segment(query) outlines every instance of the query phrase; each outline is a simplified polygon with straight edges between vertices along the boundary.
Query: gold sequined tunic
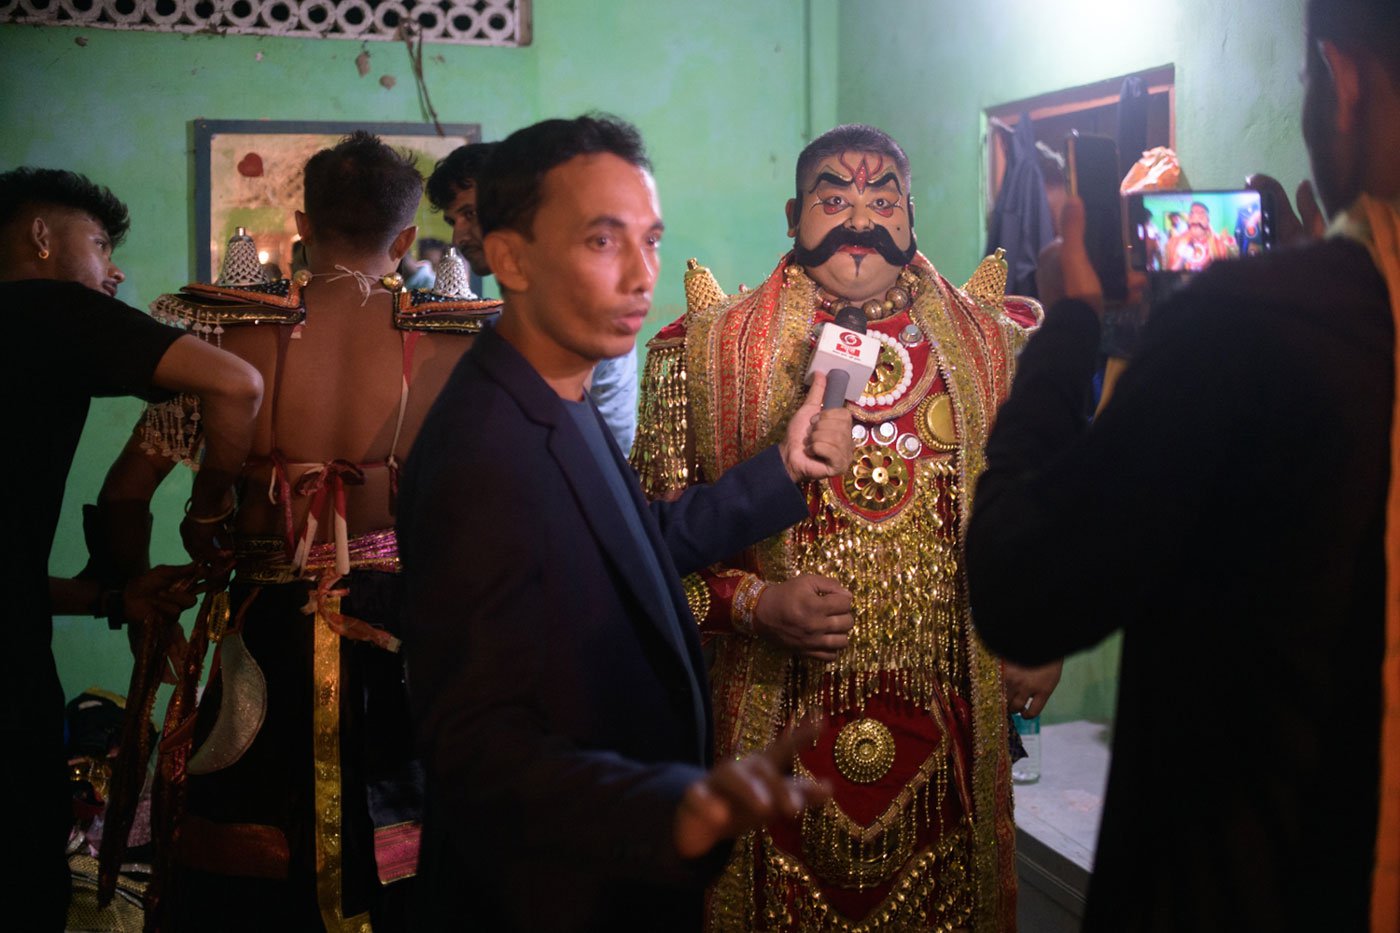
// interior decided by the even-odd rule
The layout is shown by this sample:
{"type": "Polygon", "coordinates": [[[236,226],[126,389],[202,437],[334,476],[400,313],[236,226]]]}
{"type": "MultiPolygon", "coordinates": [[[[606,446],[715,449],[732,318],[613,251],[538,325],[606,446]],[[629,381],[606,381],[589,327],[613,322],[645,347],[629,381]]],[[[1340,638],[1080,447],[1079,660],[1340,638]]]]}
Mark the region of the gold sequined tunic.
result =
{"type": "MultiPolygon", "coordinates": [[[[1005,929],[1014,926],[1014,861],[1004,696],[998,665],[977,642],[969,623],[961,553],[963,531],[991,414],[1009,389],[1012,358],[1040,311],[1033,301],[1001,298],[1004,276],[993,262],[964,289],[955,289],[920,255],[902,275],[913,304],[868,325],[881,344],[880,361],[856,409],[856,462],[843,477],[808,485],[810,518],[751,550],[734,566],[713,568],[687,581],[693,610],[713,639],[717,754],[740,755],[768,744],[783,727],[815,709],[828,717],[820,740],[800,756],[798,769],[833,782],[834,801],[794,823],[742,839],[710,898],[709,927],[716,930],[1005,929]],[[814,662],[734,629],[755,581],[781,582],[802,572],[832,577],[853,591],[855,623],[848,646],[833,663],[814,662]]],[[[816,325],[827,319],[818,309],[815,284],[786,260],[759,289],[727,299],[695,272],[687,281],[691,311],[653,340],[647,364],[635,462],[652,496],[712,477],[777,440],[804,393],[803,377],[816,325]]]]}

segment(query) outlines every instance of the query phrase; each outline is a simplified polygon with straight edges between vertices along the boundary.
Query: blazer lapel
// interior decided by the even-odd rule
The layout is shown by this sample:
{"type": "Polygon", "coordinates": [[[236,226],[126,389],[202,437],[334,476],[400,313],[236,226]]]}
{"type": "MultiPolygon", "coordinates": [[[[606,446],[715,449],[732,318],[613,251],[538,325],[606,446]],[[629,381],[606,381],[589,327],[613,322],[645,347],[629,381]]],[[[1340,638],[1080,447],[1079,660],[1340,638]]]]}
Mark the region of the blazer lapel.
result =
{"type": "MultiPolygon", "coordinates": [[[[659,630],[668,625],[660,607],[653,606],[655,595],[640,564],[642,558],[601,472],[592,452],[572,421],[560,420],[550,437],[549,448],[566,480],[572,488],[579,508],[605,554],[614,565],[638,602],[649,609],[648,615],[659,630]]],[[[675,643],[676,639],[664,630],[668,643],[675,643]]]]}
{"type": "MultiPolygon", "coordinates": [[[[552,428],[547,447],[572,490],[580,511],[604,553],[639,604],[647,609],[645,616],[676,654],[676,661],[696,673],[683,632],[673,631],[662,607],[654,605],[655,596],[643,570],[640,555],[592,453],[558,396],[521,355],[492,330],[485,330],[471,350],[481,366],[517,400],[528,419],[552,428]]],[[[663,550],[656,555],[664,571],[670,560],[663,550]]],[[[684,602],[674,607],[679,619],[687,619],[684,602]]],[[[675,595],[667,585],[667,593],[675,605],[675,595]]],[[[643,517],[643,528],[648,528],[648,517],[643,517]]],[[[656,536],[648,531],[648,539],[656,536]]]]}

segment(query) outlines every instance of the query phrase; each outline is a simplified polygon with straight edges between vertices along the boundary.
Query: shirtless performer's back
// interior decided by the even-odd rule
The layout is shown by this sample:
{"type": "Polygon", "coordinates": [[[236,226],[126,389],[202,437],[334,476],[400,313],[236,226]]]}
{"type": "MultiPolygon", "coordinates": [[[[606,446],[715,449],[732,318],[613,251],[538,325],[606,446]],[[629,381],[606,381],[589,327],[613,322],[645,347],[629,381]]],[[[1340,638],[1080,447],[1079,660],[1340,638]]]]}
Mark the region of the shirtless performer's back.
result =
{"type": "MultiPolygon", "coordinates": [[[[398,640],[398,560],[393,528],[398,472],[439,389],[498,304],[405,291],[393,270],[412,244],[422,181],[411,161],[368,134],[358,132],[307,162],[305,208],[296,218],[310,265],[290,280],[246,287],[192,286],[156,301],[156,314],[203,330],[261,371],[267,390],[236,497],[209,514],[188,513],[180,529],[190,553],[215,565],[233,558],[225,623],[218,604],[196,628],[166,724],[156,820],[159,916],[170,929],[252,929],[270,915],[297,929],[395,929],[402,926],[407,884],[416,869],[422,774],[412,753],[398,640]],[[206,623],[219,647],[198,712],[192,709],[206,623]]],[[[129,514],[133,502],[143,503],[198,436],[198,420],[187,402],[148,411],[105,483],[100,505],[111,514],[129,514]]]]}

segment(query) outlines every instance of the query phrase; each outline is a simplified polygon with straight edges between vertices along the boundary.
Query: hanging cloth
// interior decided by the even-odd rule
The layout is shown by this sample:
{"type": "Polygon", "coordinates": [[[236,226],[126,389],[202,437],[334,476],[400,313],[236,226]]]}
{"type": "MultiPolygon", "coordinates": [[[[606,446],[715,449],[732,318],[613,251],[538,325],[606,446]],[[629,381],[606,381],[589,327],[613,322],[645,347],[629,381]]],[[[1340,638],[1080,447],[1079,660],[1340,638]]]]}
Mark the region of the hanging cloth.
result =
{"type": "Polygon", "coordinates": [[[1033,126],[1029,113],[1023,113],[1008,138],[1008,163],[989,223],[985,253],[989,255],[1002,247],[1008,267],[1007,293],[1033,297],[1037,296],[1035,276],[1039,253],[1054,237],[1050,207],[1046,197],[1033,126]]]}

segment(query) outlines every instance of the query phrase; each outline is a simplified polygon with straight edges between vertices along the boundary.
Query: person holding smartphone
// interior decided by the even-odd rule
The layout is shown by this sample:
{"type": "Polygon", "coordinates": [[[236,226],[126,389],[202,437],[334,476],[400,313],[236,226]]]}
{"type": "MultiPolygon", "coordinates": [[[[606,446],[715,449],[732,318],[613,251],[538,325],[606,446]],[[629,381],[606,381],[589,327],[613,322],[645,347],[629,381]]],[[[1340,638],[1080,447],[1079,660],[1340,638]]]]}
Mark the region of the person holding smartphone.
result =
{"type": "Polygon", "coordinates": [[[988,467],[977,488],[967,547],[973,618],[985,643],[1019,663],[1033,664],[1087,647],[1119,628],[1124,631],[1121,686],[1110,777],[1085,919],[1085,931],[1400,929],[1400,695],[1400,477],[1395,446],[1395,317],[1400,314],[1400,102],[1400,7],[1391,0],[1309,0],[1303,129],[1322,206],[1334,220],[1331,237],[1297,248],[1212,266],[1154,310],[1138,352],[1113,398],[1091,425],[1079,415],[1100,334],[1101,289],[1083,247],[1083,207],[1066,205],[1062,246],[1041,259],[1043,297],[1060,296],[1019,360],[1017,381],[987,443],[988,467]]]}

